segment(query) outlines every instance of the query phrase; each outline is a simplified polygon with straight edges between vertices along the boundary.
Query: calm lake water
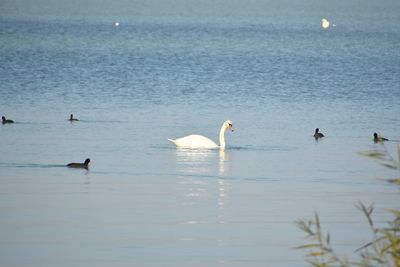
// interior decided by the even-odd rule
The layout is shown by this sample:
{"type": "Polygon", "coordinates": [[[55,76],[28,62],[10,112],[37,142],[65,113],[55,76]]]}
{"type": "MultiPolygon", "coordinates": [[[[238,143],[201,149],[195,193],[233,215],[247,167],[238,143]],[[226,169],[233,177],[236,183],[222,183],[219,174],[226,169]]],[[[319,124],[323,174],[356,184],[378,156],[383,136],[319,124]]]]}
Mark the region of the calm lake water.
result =
{"type": "Polygon", "coordinates": [[[322,7],[303,0],[296,4],[254,1],[243,7],[236,0],[225,9],[224,1],[199,7],[196,3],[184,6],[178,1],[167,1],[176,5],[159,4],[155,1],[140,7],[121,1],[114,5],[99,7],[92,3],[81,9],[67,5],[64,11],[51,5],[46,9],[39,9],[45,1],[29,8],[26,14],[6,0],[0,18],[0,113],[16,123],[0,127],[0,266],[306,266],[303,252],[292,248],[304,243],[303,234],[293,222],[299,218],[310,218],[318,211],[325,230],[330,232],[334,246],[344,255],[352,256],[355,250],[371,239],[366,219],[355,206],[359,201],[375,204],[374,220],[381,224],[390,218],[384,208],[400,208],[399,189],[383,180],[398,177],[399,173],[359,154],[363,151],[386,150],[396,159],[400,132],[400,5],[386,0],[379,5],[367,1],[363,7],[352,2],[322,7]],[[201,133],[217,142],[220,126],[227,118],[233,121],[235,132],[226,134],[227,146],[226,151],[177,149],[166,139],[201,133]],[[92,161],[89,171],[63,167],[70,162],[83,162],[88,156],[92,161]],[[378,132],[395,141],[379,144],[372,142],[372,132],[378,132]],[[320,25],[321,18],[328,15],[337,26],[324,31],[320,25]],[[327,136],[317,142],[312,136],[317,126],[327,136]],[[67,120],[72,112],[80,121],[71,123],[67,120]]]}

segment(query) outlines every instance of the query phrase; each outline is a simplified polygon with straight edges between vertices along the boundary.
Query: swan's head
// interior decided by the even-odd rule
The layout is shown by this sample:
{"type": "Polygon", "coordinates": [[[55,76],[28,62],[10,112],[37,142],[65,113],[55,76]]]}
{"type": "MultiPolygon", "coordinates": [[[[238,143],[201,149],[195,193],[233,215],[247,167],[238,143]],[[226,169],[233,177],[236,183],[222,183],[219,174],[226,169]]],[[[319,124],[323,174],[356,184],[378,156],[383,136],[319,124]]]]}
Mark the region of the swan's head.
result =
{"type": "Polygon", "coordinates": [[[86,164],[86,166],[90,163],[90,159],[88,158],[87,158],[84,163],[85,166],[86,164]]]}
{"type": "Polygon", "coordinates": [[[2,121],[5,121],[6,119],[3,115],[2,117],[2,121]]]}
{"type": "Polygon", "coordinates": [[[232,131],[233,132],[234,131],[233,127],[233,123],[229,120],[228,120],[224,122],[224,125],[225,129],[228,129],[232,131]]]}
{"type": "Polygon", "coordinates": [[[319,132],[319,128],[316,128],[315,130],[315,134],[317,134],[319,132]]]}
{"type": "Polygon", "coordinates": [[[373,135],[376,140],[378,138],[378,134],[375,132],[373,135]]]}

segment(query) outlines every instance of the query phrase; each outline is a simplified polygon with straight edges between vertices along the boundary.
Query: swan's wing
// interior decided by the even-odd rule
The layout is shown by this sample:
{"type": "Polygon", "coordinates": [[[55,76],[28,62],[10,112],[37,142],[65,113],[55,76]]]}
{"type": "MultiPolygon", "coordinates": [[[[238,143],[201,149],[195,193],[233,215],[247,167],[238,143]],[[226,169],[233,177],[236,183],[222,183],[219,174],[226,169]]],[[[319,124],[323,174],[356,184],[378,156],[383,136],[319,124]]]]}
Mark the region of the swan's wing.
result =
{"type": "Polygon", "coordinates": [[[180,147],[191,148],[206,148],[208,149],[213,148],[217,148],[218,146],[217,144],[208,138],[200,135],[190,135],[185,137],[184,137],[174,140],[169,139],[169,141],[173,142],[176,146],[180,147]]]}

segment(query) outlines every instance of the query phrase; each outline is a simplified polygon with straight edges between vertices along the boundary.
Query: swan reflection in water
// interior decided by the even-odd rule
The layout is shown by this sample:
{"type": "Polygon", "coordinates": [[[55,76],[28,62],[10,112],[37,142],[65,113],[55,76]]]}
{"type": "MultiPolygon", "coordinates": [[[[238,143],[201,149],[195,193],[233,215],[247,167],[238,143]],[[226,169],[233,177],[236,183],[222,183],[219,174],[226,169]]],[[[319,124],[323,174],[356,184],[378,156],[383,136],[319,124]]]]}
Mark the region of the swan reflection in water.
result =
{"type": "MultiPolygon", "coordinates": [[[[218,224],[224,224],[226,221],[226,206],[229,199],[229,188],[230,182],[225,178],[229,172],[230,168],[230,155],[229,150],[222,149],[216,150],[208,150],[192,149],[176,148],[176,154],[177,172],[182,174],[182,180],[179,181],[180,187],[184,189],[184,197],[183,205],[195,206],[200,201],[204,201],[204,199],[212,198],[215,202],[215,206],[218,211],[216,219],[218,224]]],[[[193,220],[193,216],[184,221],[185,224],[201,223],[201,220],[193,220]]]]}
{"type": "Polygon", "coordinates": [[[218,175],[224,175],[229,169],[230,156],[229,152],[222,148],[218,150],[197,149],[176,148],[176,156],[177,170],[179,173],[186,174],[214,176],[216,171],[218,171],[218,175]]]}
{"type": "Polygon", "coordinates": [[[200,176],[210,172],[213,168],[213,166],[216,160],[216,155],[215,151],[211,150],[203,149],[196,149],[176,148],[176,160],[178,172],[184,174],[191,174],[196,175],[196,174],[200,176]]]}
{"type": "Polygon", "coordinates": [[[222,147],[219,151],[219,175],[223,175],[229,173],[230,169],[230,159],[231,157],[229,151],[227,151],[223,148],[222,147]]]}

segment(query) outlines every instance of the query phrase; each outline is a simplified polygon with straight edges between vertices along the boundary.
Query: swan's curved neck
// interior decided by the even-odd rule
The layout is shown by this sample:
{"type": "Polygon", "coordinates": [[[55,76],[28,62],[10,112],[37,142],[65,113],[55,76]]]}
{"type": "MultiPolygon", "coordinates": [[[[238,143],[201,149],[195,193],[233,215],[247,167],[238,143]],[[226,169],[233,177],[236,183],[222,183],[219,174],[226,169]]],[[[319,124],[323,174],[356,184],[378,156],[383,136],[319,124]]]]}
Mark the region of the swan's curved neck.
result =
{"type": "Polygon", "coordinates": [[[220,131],[219,138],[220,144],[220,148],[225,148],[225,133],[226,129],[225,124],[223,124],[220,131]]]}

